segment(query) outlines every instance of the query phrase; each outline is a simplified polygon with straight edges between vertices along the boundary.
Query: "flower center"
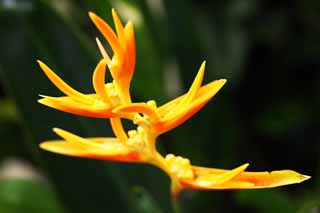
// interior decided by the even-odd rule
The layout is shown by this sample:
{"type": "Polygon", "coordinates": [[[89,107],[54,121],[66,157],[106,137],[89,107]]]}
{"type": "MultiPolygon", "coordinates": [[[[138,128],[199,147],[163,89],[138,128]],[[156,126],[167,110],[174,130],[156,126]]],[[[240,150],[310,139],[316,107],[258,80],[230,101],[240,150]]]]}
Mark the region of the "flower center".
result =
{"type": "Polygon", "coordinates": [[[178,178],[187,179],[193,179],[194,177],[194,173],[191,166],[190,161],[189,159],[181,157],[182,156],[176,156],[172,154],[167,154],[165,158],[166,163],[170,170],[170,172],[177,176],[178,178]]]}
{"type": "Polygon", "coordinates": [[[107,83],[106,85],[105,83],[105,88],[110,99],[111,99],[111,103],[116,106],[120,105],[121,103],[121,99],[120,101],[119,95],[113,83],[107,83]]]}
{"type": "Polygon", "coordinates": [[[129,137],[127,141],[126,142],[127,145],[131,146],[135,149],[140,151],[144,149],[146,145],[145,140],[146,142],[146,133],[143,127],[139,126],[138,126],[137,130],[132,130],[128,131],[128,135],[129,137]]]}

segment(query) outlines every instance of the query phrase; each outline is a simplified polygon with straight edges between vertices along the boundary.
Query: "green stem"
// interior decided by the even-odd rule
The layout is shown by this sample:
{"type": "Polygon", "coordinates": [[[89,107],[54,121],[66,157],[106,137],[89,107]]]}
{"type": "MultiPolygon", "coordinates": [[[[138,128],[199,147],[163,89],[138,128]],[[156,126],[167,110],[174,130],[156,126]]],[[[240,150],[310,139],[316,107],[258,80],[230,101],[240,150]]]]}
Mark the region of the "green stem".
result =
{"type": "Polygon", "coordinates": [[[178,196],[172,196],[171,202],[172,201],[173,212],[176,213],[181,213],[181,208],[179,204],[179,201],[178,196]]]}

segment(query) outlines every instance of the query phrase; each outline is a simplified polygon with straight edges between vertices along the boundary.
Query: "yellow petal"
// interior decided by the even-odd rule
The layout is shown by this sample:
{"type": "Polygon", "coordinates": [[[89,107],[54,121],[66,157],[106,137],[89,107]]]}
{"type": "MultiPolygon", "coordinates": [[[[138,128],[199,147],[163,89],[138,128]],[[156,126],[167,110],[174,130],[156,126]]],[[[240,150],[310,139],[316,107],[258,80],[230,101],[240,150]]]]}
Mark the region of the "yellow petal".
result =
{"type": "Polygon", "coordinates": [[[175,108],[183,98],[185,96],[178,97],[177,100],[173,100],[161,107],[159,109],[162,119],[158,122],[153,125],[153,131],[157,133],[157,134],[161,134],[170,130],[174,128],[182,123],[188,119],[202,108],[221,88],[225,84],[226,80],[225,79],[214,81],[206,85],[201,87],[196,94],[194,100],[192,101],[184,107],[169,116],[166,116],[166,113],[175,108]]]}
{"type": "Polygon", "coordinates": [[[159,115],[156,110],[152,107],[145,103],[133,103],[131,104],[125,105],[121,105],[113,110],[114,113],[120,115],[125,115],[129,113],[136,113],[134,112],[142,113],[148,116],[151,120],[155,120],[159,119],[159,115]]]}
{"type": "Polygon", "coordinates": [[[166,116],[171,117],[169,116],[175,113],[175,112],[180,110],[184,108],[185,106],[186,105],[192,101],[196,95],[196,94],[198,90],[201,86],[203,79],[205,68],[205,61],[204,61],[201,66],[189,90],[184,96],[177,106],[169,112],[166,116]]]}
{"type": "Polygon", "coordinates": [[[111,118],[110,121],[111,126],[114,133],[116,137],[120,139],[120,141],[124,143],[128,138],[126,134],[122,125],[121,119],[116,117],[117,118],[111,118]]]}
{"type": "Polygon", "coordinates": [[[245,172],[238,177],[237,180],[242,181],[253,183],[256,186],[253,188],[266,188],[275,187],[292,184],[299,183],[309,179],[310,177],[311,176],[303,175],[301,174],[291,170],[278,170],[280,171],[264,172],[245,172]]]}
{"type": "MultiPolygon", "coordinates": [[[[177,106],[186,95],[187,94],[184,94],[166,103],[158,108],[159,113],[163,116],[165,116],[177,106]]],[[[195,99],[196,99],[206,94],[212,90],[212,87],[214,90],[214,88],[218,82],[219,81],[224,81],[225,84],[226,80],[224,79],[219,79],[221,80],[216,80],[209,83],[200,87],[196,94],[195,99]]]]}
{"type": "Polygon", "coordinates": [[[122,25],[120,20],[115,10],[116,9],[112,9],[112,14],[116,30],[117,34],[119,38],[120,44],[124,43],[125,42],[125,38],[123,25],[122,25]]]}
{"type": "Polygon", "coordinates": [[[119,88],[119,92],[120,98],[123,102],[124,103],[131,103],[131,99],[129,91],[130,85],[134,72],[136,60],[136,55],[135,42],[133,24],[129,21],[125,27],[124,32],[126,41],[125,46],[126,44],[126,51],[124,55],[123,61],[116,60],[118,61],[114,63],[112,63],[109,67],[109,68],[115,81],[115,85],[119,88]]]}
{"type": "Polygon", "coordinates": [[[65,94],[68,96],[72,97],[77,100],[86,103],[92,103],[93,101],[91,98],[77,91],[64,82],[59,76],[52,71],[49,67],[39,60],[37,62],[43,71],[52,83],[60,90],[65,94]]]}
{"type": "Polygon", "coordinates": [[[137,162],[141,161],[143,156],[139,153],[132,150],[128,147],[121,143],[115,138],[91,138],[85,139],[68,132],[61,129],[55,128],[54,131],[59,135],[65,139],[65,141],[59,140],[43,142],[40,145],[41,148],[54,153],[72,156],[105,160],[121,161],[132,162],[137,162]]]}
{"type": "Polygon", "coordinates": [[[89,12],[89,16],[92,21],[98,29],[103,35],[106,38],[115,54],[119,56],[120,56],[123,54],[121,46],[119,41],[116,35],[110,26],[101,18],[94,13],[93,12],[89,12]]]}
{"type": "Polygon", "coordinates": [[[128,83],[130,83],[132,77],[134,72],[136,60],[136,49],[135,44],[134,27],[132,23],[132,22],[129,21],[126,25],[124,30],[125,34],[126,41],[127,46],[126,53],[126,65],[125,69],[127,73],[127,75],[126,73],[128,83]]]}
{"type": "Polygon", "coordinates": [[[110,103],[110,101],[109,97],[105,88],[105,80],[106,66],[107,64],[106,60],[101,60],[96,67],[96,68],[93,74],[93,85],[94,89],[104,102],[109,103],[110,103]]]}
{"type": "Polygon", "coordinates": [[[111,61],[110,57],[107,52],[103,46],[101,42],[98,38],[96,38],[96,42],[100,51],[100,52],[103,57],[107,62],[108,65],[110,65],[111,61]]]}
{"type": "Polygon", "coordinates": [[[100,118],[107,118],[114,117],[115,115],[112,111],[112,106],[99,100],[97,97],[98,96],[94,94],[92,95],[87,95],[98,100],[96,102],[101,104],[85,104],[66,96],[64,97],[59,97],[41,96],[45,98],[43,98],[37,101],[40,103],[46,106],[59,110],[73,114],[78,115],[89,117],[100,118]]]}
{"type": "Polygon", "coordinates": [[[220,185],[234,178],[238,175],[242,173],[249,165],[248,163],[231,170],[224,173],[218,174],[211,174],[204,176],[199,176],[196,180],[197,184],[205,186],[211,186],[220,185]]]}
{"type": "Polygon", "coordinates": [[[210,178],[205,182],[198,181],[209,176],[210,177],[219,176],[230,173],[230,170],[200,167],[193,166],[193,170],[197,178],[193,180],[181,180],[181,184],[182,184],[184,188],[199,189],[209,190],[232,189],[251,189],[268,188],[300,183],[310,178],[310,176],[303,175],[291,170],[286,170],[267,172],[246,172],[242,171],[230,179],[226,181],[219,184],[215,182],[210,185],[210,178]]]}
{"type": "Polygon", "coordinates": [[[133,75],[136,57],[135,43],[133,25],[131,22],[128,22],[124,28],[118,16],[114,10],[112,10],[112,15],[114,20],[115,26],[118,36],[114,32],[111,28],[106,22],[94,13],[90,12],[89,15],[91,19],[99,30],[109,42],[113,50],[114,54],[111,61],[107,53],[100,42],[97,38],[97,43],[101,52],[103,56],[107,60],[107,64],[110,70],[112,77],[115,81],[114,84],[117,89],[120,99],[122,103],[131,103],[131,99],[129,91],[130,83],[133,75]]]}

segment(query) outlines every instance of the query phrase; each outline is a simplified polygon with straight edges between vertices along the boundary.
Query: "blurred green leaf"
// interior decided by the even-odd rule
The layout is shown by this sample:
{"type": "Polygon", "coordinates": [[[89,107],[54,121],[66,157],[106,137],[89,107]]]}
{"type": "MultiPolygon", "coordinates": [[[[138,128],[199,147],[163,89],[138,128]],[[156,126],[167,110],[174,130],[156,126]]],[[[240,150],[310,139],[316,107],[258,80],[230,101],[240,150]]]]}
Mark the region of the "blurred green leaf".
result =
{"type": "Polygon", "coordinates": [[[185,88],[190,85],[201,63],[205,58],[203,51],[204,50],[200,42],[202,38],[197,32],[193,30],[195,26],[195,21],[194,14],[192,10],[192,4],[190,0],[185,1],[181,0],[163,0],[163,4],[166,11],[167,18],[168,22],[168,32],[162,32],[169,34],[169,49],[167,53],[169,57],[170,56],[175,55],[177,60],[181,78],[185,88]]]}
{"type": "Polygon", "coordinates": [[[58,202],[57,199],[52,191],[46,183],[33,180],[13,179],[0,180],[0,212],[7,213],[19,213],[23,212],[42,213],[64,213],[63,209],[58,202]]]}
{"type": "Polygon", "coordinates": [[[208,59],[208,64],[207,69],[210,76],[214,78],[224,78],[228,80],[229,87],[233,87],[239,84],[240,77],[245,70],[242,69],[244,64],[249,45],[246,33],[246,29],[244,24],[249,17],[251,17],[256,9],[256,4],[254,0],[245,0],[241,1],[231,0],[224,3],[211,3],[214,9],[210,10],[205,9],[196,14],[195,18],[197,25],[198,34],[201,38],[202,44],[205,49],[205,58],[208,59]]]}
{"type": "Polygon", "coordinates": [[[253,210],[256,212],[263,213],[268,213],[291,212],[295,212],[297,208],[296,203],[292,201],[288,195],[283,191],[279,189],[273,189],[271,190],[256,190],[250,191],[248,190],[238,191],[234,193],[236,200],[239,202],[240,206],[253,210]]]}
{"type": "Polygon", "coordinates": [[[266,135],[270,135],[274,137],[278,137],[285,136],[289,131],[294,129],[302,125],[305,121],[306,117],[305,110],[300,106],[296,103],[287,103],[283,104],[273,105],[272,108],[266,110],[257,121],[257,127],[266,135]]]}
{"type": "Polygon", "coordinates": [[[19,114],[17,110],[17,108],[15,104],[12,100],[8,99],[0,99],[0,122],[10,122],[17,123],[20,118],[19,119],[19,114]]]}
{"type": "Polygon", "coordinates": [[[144,188],[137,186],[132,188],[132,193],[133,199],[136,205],[137,212],[142,213],[150,213],[148,212],[156,213],[160,213],[162,212],[158,206],[154,199],[144,188]]]}
{"type": "Polygon", "coordinates": [[[298,209],[297,213],[314,213],[314,212],[316,213],[320,211],[320,201],[315,199],[311,199],[303,203],[303,205],[299,208],[298,209]]]}

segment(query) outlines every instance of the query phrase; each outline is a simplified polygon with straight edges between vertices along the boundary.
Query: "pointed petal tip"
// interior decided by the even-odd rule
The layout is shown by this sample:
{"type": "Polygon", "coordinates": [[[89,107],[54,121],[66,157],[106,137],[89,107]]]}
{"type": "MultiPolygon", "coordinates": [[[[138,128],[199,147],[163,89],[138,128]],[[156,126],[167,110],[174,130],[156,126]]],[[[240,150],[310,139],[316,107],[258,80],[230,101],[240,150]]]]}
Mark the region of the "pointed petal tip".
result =
{"type": "Polygon", "coordinates": [[[43,142],[39,144],[39,147],[44,150],[48,150],[47,145],[46,147],[46,143],[43,142]]]}
{"type": "Polygon", "coordinates": [[[54,98],[54,97],[46,95],[38,94],[39,97],[41,97],[41,99],[38,99],[38,103],[40,100],[41,102],[46,101],[43,99],[47,99],[54,98]]]}
{"type": "Polygon", "coordinates": [[[301,174],[301,182],[305,181],[311,178],[311,176],[301,174]]]}
{"type": "Polygon", "coordinates": [[[57,127],[54,127],[52,130],[59,136],[65,140],[67,141],[71,137],[75,136],[75,135],[67,131],[57,127]]]}
{"type": "Polygon", "coordinates": [[[89,18],[94,22],[94,20],[98,19],[100,17],[98,15],[93,12],[89,11],[88,14],[89,18]]]}
{"type": "Polygon", "coordinates": [[[97,15],[93,12],[91,11],[89,11],[88,14],[89,17],[92,18],[97,15]]]}
{"type": "Polygon", "coordinates": [[[97,67],[100,66],[107,66],[107,60],[103,58],[99,61],[99,62],[97,66],[97,67]]]}
{"type": "Polygon", "coordinates": [[[246,170],[247,166],[248,168],[250,164],[248,163],[243,164],[241,167],[245,167],[246,170]]]}
{"type": "Polygon", "coordinates": [[[219,82],[220,86],[221,84],[220,88],[226,84],[227,80],[228,79],[220,79],[215,81],[218,82],[219,82]]]}
{"type": "Polygon", "coordinates": [[[39,145],[40,148],[47,151],[51,151],[50,147],[51,149],[51,147],[48,142],[41,142],[39,145]]]}
{"type": "Polygon", "coordinates": [[[47,101],[51,99],[49,98],[53,98],[54,97],[39,94],[39,95],[41,98],[36,101],[39,103],[45,105],[47,105],[47,101]]]}
{"type": "Polygon", "coordinates": [[[134,26],[132,21],[130,20],[128,20],[125,26],[126,28],[131,27],[129,28],[133,28],[133,26],[134,26]]]}
{"type": "Polygon", "coordinates": [[[57,127],[53,127],[55,128],[52,128],[53,132],[54,132],[58,135],[62,137],[62,136],[64,133],[68,133],[68,132],[64,130],[57,127]]]}
{"type": "Polygon", "coordinates": [[[293,184],[296,183],[301,183],[311,178],[311,176],[305,175],[295,172],[294,172],[296,177],[295,178],[293,174],[291,178],[291,180],[293,184]]]}
{"type": "Polygon", "coordinates": [[[46,102],[50,97],[51,96],[39,95],[41,98],[36,101],[39,103],[44,105],[48,105],[46,103],[48,102],[46,102]]]}
{"type": "Polygon", "coordinates": [[[200,71],[204,72],[205,70],[206,65],[206,61],[203,61],[199,69],[199,73],[200,71]]]}
{"type": "Polygon", "coordinates": [[[274,187],[286,185],[295,184],[303,182],[311,178],[310,176],[304,175],[292,170],[282,170],[278,171],[274,171],[270,172],[270,174],[273,180],[271,184],[270,183],[270,187],[274,187]]]}
{"type": "Polygon", "coordinates": [[[112,15],[116,15],[117,14],[115,8],[113,8],[111,9],[112,15]]]}
{"type": "Polygon", "coordinates": [[[38,65],[39,65],[42,70],[45,68],[47,68],[47,65],[43,62],[41,60],[37,60],[38,65]]]}

